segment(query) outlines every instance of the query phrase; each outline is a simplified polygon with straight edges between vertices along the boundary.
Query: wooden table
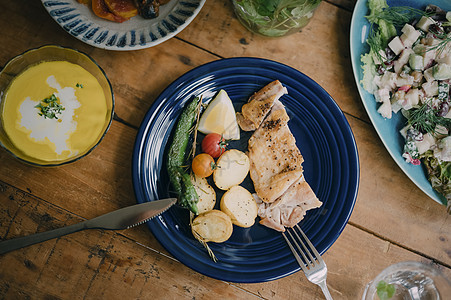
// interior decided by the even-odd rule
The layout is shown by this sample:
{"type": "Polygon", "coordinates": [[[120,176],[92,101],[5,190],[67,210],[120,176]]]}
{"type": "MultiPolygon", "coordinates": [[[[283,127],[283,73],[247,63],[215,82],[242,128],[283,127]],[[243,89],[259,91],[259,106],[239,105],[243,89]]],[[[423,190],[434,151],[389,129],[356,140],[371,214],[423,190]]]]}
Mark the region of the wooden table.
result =
{"type": "MultiPolygon", "coordinates": [[[[284,38],[270,39],[252,34],[242,27],[234,15],[230,1],[208,0],[198,16],[187,28],[175,37],[157,46],[142,50],[123,52],[107,51],[89,46],[66,33],[48,14],[39,0],[2,1],[0,12],[0,66],[23,51],[46,44],[57,44],[78,49],[92,56],[106,72],[114,89],[116,104],[115,112],[121,121],[115,120],[100,146],[85,158],[72,164],[56,168],[41,168],[28,166],[11,157],[6,151],[0,149],[0,239],[8,239],[73,224],[136,203],[132,186],[131,163],[134,140],[142,118],[158,95],[176,78],[199,65],[222,58],[246,56],[267,58],[292,66],[318,82],[335,100],[344,112],[356,138],[360,160],[360,187],[355,208],[345,230],[324,256],[328,266],[328,285],[334,299],[360,299],[366,283],[386,267],[399,261],[414,260],[434,264],[451,278],[451,218],[444,207],[429,198],[408,179],[391,158],[378,137],[361,103],[351,69],[349,43],[350,21],[355,0],[330,0],[322,2],[310,24],[300,32],[284,38]]],[[[145,225],[128,230],[115,232],[95,230],[81,232],[35,245],[0,256],[0,298],[5,299],[237,299],[324,299],[320,289],[306,280],[302,271],[276,281],[254,284],[238,284],[219,281],[199,274],[174,259],[156,240],[145,225]]]]}

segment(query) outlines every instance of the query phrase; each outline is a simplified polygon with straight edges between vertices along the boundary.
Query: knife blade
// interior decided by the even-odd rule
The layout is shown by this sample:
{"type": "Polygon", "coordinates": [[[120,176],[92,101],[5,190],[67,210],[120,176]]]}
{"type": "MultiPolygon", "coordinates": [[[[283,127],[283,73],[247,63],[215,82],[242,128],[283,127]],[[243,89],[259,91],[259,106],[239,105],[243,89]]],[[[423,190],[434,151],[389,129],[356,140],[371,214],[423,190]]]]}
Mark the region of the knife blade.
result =
{"type": "Polygon", "coordinates": [[[0,255],[8,252],[65,235],[88,229],[95,229],[118,230],[127,229],[142,224],[156,216],[157,216],[164,212],[177,202],[177,198],[169,198],[166,199],[148,202],[127,207],[111,212],[83,222],[52,230],[12,239],[0,242],[0,255]]]}

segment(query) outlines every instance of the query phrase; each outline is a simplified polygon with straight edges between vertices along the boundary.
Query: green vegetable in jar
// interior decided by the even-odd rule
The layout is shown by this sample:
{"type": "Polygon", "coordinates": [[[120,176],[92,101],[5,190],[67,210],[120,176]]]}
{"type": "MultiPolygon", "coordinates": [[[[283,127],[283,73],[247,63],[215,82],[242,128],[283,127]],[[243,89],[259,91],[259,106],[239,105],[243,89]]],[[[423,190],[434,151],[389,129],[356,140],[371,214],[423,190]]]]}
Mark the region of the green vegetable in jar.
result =
{"type": "Polygon", "coordinates": [[[383,281],[378,282],[377,287],[377,294],[380,300],[387,300],[391,298],[392,298],[396,291],[396,289],[394,285],[393,284],[389,284],[386,282],[382,280],[383,281]]]}
{"type": "Polygon", "coordinates": [[[281,36],[296,32],[308,24],[315,10],[322,0],[234,0],[233,2],[236,14],[241,23],[249,30],[266,36],[275,37],[281,36]]]}

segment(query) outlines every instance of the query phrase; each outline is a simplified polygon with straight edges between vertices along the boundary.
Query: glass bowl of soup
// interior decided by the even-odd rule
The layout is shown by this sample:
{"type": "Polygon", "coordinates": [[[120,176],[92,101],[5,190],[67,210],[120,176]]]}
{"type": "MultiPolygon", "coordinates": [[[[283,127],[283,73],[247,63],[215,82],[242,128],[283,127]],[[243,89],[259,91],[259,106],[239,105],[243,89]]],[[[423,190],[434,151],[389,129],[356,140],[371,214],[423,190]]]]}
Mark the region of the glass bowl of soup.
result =
{"type": "Polygon", "coordinates": [[[89,154],[102,140],[109,128],[113,118],[114,110],[114,98],[111,85],[105,73],[97,63],[87,55],[74,49],[51,45],[47,45],[39,48],[29,50],[11,59],[0,72],[0,145],[21,161],[38,166],[56,166],[73,162],[89,154]]]}

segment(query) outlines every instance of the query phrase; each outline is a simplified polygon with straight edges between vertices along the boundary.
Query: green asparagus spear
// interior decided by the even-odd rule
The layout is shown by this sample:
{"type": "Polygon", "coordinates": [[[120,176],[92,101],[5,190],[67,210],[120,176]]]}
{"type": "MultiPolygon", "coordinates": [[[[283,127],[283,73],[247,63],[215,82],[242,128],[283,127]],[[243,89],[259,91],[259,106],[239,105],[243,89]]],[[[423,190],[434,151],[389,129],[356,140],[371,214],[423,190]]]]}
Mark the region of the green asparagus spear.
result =
{"type": "Polygon", "coordinates": [[[191,181],[189,174],[184,171],[182,167],[186,165],[187,148],[190,136],[190,132],[193,127],[196,120],[196,113],[200,98],[195,98],[185,108],[180,116],[175,129],[173,139],[169,149],[167,160],[167,168],[171,184],[178,195],[179,193],[178,202],[181,206],[189,209],[196,214],[198,213],[197,204],[199,198],[191,181]]]}

